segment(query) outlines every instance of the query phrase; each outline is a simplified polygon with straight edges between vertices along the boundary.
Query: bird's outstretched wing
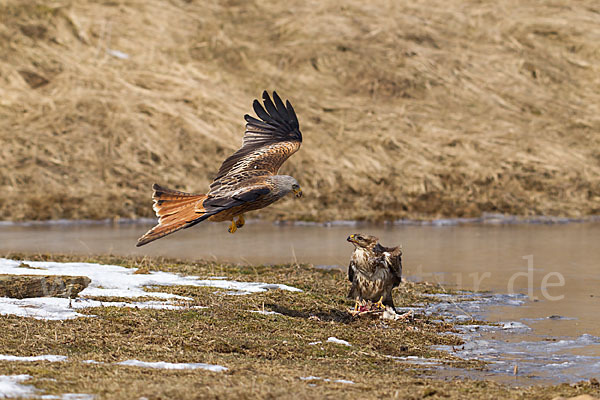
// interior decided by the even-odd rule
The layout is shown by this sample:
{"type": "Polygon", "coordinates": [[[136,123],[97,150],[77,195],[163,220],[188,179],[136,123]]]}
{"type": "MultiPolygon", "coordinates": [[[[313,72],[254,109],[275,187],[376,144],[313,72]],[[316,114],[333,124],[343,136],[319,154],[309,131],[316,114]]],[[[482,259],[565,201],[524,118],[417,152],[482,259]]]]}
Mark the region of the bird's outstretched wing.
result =
{"type": "Polygon", "coordinates": [[[212,213],[213,215],[231,208],[258,201],[264,196],[268,194],[272,191],[272,187],[259,179],[251,179],[253,180],[246,181],[243,186],[235,190],[228,192],[226,196],[210,196],[202,203],[202,207],[212,213]]]}
{"type": "Polygon", "coordinates": [[[242,147],[224,161],[219,170],[211,186],[210,194],[231,190],[247,179],[262,176],[275,175],[283,163],[300,148],[302,137],[295,112],[289,101],[284,104],[280,97],[273,91],[273,101],[265,90],[263,94],[263,107],[258,100],[254,100],[253,107],[258,119],[248,115],[244,117],[247,122],[242,147]]]}

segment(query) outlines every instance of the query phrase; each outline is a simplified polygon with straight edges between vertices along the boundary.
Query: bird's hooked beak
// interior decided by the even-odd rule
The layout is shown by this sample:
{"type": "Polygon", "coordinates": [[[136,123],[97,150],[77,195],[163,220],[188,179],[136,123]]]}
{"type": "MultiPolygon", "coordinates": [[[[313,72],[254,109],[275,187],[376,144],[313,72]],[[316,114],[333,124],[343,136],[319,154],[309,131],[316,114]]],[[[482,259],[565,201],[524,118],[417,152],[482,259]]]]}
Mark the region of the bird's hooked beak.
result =
{"type": "Polygon", "coordinates": [[[352,242],[350,243],[355,243],[354,237],[356,236],[353,234],[347,237],[347,241],[352,242]]]}
{"type": "Polygon", "coordinates": [[[296,197],[298,198],[302,197],[302,189],[300,188],[296,189],[293,190],[293,191],[296,197]]]}

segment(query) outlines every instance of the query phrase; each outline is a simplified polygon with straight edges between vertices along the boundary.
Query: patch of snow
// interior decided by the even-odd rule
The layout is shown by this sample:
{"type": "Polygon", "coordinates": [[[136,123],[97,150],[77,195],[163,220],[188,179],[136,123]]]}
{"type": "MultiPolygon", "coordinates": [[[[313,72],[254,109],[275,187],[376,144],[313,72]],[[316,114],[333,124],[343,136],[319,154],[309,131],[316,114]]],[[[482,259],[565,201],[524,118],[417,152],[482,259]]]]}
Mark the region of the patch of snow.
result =
{"type": "Polygon", "coordinates": [[[141,302],[134,302],[130,303],[126,302],[112,302],[83,299],[76,299],[71,303],[71,307],[75,309],[98,307],[124,307],[146,309],[165,309],[169,310],[194,309],[208,308],[204,306],[194,306],[190,307],[169,303],[153,301],[141,302]]]}
{"type": "Polygon", "coordinates": [[[340,344],[343,345],[350,347],[351,345],[350,343],[344,340],[339,339],[335,337],[329,337],[327,340],[327,342],[340,344]]]}
{"type": "Polygon", "coordinates": [[[145,274],[134,274],[135,269],[114,265],[108,265],[93,263],[82,263],[78,262],[64,263],[54,262],[20,261],[0,258],[0,274],[54,275],[85,276],[89,277],[92,281],[88,287],[80,293],[81,296],[126,297],[146,297],[173,298],[191,300],[188,298],[166,293],[145,291],[143,287],[152,286],[205,286],[237,291],[247,293],[254,293],[277,289],[299,292],[303,290],[283,284],[273,284],[258,282],[242,282],[217,279],[200,279],[195,276],[182,276],[168,272],[156,271],[145,274]],[[23,263],[33,268],[18,267],[23,263]]]}
{"type": "MultiPolygon", "coordinates": [[[[0,258],[0,274],[86,276],[92,280],[89,286],[78,294],[83,297],[122,297],[126,298],[147,297],[170,299],[191,300],[190,298],[157,291],[150,292],[145,290],[146,287],[155,287],[179,285],[184,286],[206,286],[229,290],[228,294],[248,294],[277,289],[300,292],[300,289],[282,284],[271,284],[259,282],[242,282],[225,280],[220,277],[213,279],[200,279],[196,276],[185,276],[159,271],[146,274],[134,274],[135,269],[114,265],[105,265],[94,263],[82,263],[78,262],[64,263],[56,262],[22,261],[0,258]]],[[[48,297],[23,299],[0,298],[0,315],[13,315],[51,320],[71,319],[86,316],[75,311],[76,309],[105,306],[178,310],[184,307],[168,302],[141,302],[137,303],[119,302],[100,302],[95,300],[73,301],[66,299],[48,297]]]]}
{"type": "Polygon", "coordinates": [[[309,376],[305,377],[299,377],[300,380],[321,380],[322,378],[314,376],[309,376]]]}
{"type": "MultiPolygon", "coordinates": [[[[0,298],[0,315],[14,315],[46,320],[60,320],[73,319],[79,317],[89,317],[93,316],[79,313],[74,310],[95,307],[124,307],[146,309],[162,309],[177,310],[189,308],[166,302],[158,302],[154,301],[129,303],[125,302],[103,302],[95,300],[81,299],[77,299],[70,301],[69,299],[48,297],[49,298],[32,298],[22,299],[0,298]]],[[[204,308],[200,306],[188,307],[191,308],[204,308]]]]}
{"type": "Polygon", "coordinates": [[[60,355],[49,355],[31,356],[27,356],[21,357],[23,356],[4,355],[0,355],[0,361],[10,361],[29,362],[42,361],[57,362],[66,361],[68,357],[60,355]]]}
{"type": "Polygon", "coordinates": [[[284,315],[282,314],[274,311],[262,310],[247,310],[248,312],[261,314],[264,315],[284,315]]]}
{"type": "Polygon", "coordinates": [[[311,342],[307,344],[309,345],[315,345],[323,343],[320,341],[314,341],[316,342],[311,342]]]}
{"type": "Polygon", "coordinates": [[[45,400],[49,399],[68,400],[91,400],[95,398],[95,396],[91,394],[69,393],[65,393],[67,394],[62,394],[58,396],[56,395],[44,395],[40,397],[41,399],[45,400]]]}
{"type": "Polygon", "coordinates": [[[229,292],[226,294],[246,294],[262,292],[279,289],[295,292],[301,292],[303,290],[283,284],[273,284],[258,282],[244,282],[224,280],[197,280],[192,283],[187,283],[187,285],[194,286],[203,286],[212,287],[229,290],[233,290],[236,292],[229,292]]]}
{"type": "Polygon", "coordinates": [[[105,363],[101,362],[91,359],[82,361],[83,363],[90,364],[103,364],[105,363]]]}
{"type": "Polygon", "coordinates": [[[218,365],[209,364],[201,363],[180,363],[156,362],[147,362],[136,360],[128,360],[117,363],[118,365],[133,366],[152,368],[161,369],[171,369],[175,370],[192,369],[205,369],[210,371],[217,372],[227,371],[228,368],[218,365]]]}
{"type": "Polygon", "coordinates": [[[341,379],[335,379],[324,378],[313,376],[309,376],[305,377],[299,377],[300,380],[308,381],[315,380],[321,380],[325,382],[341,383],[346,384],[354,384],[354,382],[349,380],[341,379]]]}
{"type": "Polygon", "coordinates": [[[4,375],[0,375],[0,398],[30,397],[35,393],[37,389],[30,385],[23,385],[20,383],[31,378],[31,375],[12,375],[8,376],[4,375]]]}
{"type": "Polygon", "coordinates": [[[438,365],[444,362],[439,359],[431,358],[427,358],[415,356],[396,356],[386,355],[385,357],[393,359],[402,362],[419,365],[438,365]]]}
{"type": "Polygon", "coordinates": [[[22,299],[0,298],[0,315],[14,315],[24,317],[29,317],[37,319],[52,320],[59,320],[72,319],[78,317],[83,317],[84,315],[76,312],[69,307],[69,299],[55,298],[38,298],[22,299]]]}

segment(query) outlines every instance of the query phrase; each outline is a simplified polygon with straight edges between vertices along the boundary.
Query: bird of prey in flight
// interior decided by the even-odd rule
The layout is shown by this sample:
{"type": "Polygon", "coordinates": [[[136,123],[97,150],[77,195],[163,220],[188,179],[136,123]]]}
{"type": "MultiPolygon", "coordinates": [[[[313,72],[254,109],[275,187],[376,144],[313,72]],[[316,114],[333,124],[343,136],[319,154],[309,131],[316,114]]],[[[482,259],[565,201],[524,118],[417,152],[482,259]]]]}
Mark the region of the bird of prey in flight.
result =
{"type": "Polygon", "coordinates": [[[184,228],[188,228],[205,220],[214,221],[231,221],[229,232],[233,233],[244,225],[244,213],[266,207],[292,192],[299,198],[303,193],[296,179],[290,176],[277,174],[280,167],[288,158],[300,148],[302,137],[295,112],[289,101],[283,102],[275,91],[272,100],[266,90],[263,94],[263,107],[258,100],[254,100],[253,107],[258,118],[245,114],[246,126],[242,147],[224,161],[207,194],[193,194],[169,189],[153,184],[153,208],[158,218],[158,224],[137,240],[137,246],[141,246],[184,228]]]}

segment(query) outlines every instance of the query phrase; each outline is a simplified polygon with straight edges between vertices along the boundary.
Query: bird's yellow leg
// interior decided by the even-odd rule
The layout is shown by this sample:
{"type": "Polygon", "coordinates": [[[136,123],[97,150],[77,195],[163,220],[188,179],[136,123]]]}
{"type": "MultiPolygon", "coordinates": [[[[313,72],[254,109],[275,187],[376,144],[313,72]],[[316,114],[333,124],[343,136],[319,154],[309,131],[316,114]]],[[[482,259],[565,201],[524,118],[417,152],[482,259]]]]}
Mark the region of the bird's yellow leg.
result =
{"type": "Polygon", "coordinates": [[[361,309],[360,308],[361,304],[358,297],[355,300],[355,302],[354,311],[357,312],[361,309]]]}
{"type": "Polygon", "coordinates": [[[382,295],[378,302],[374,305],[375,307],[381,309],[385,308],[385,307],[382,302],[383,301],[383,297],[382,295]]]}
{"type": "Polygon", "coordinates": [[[239,214],[237,221],[235,223],[237,228],[240,228],[244,226],[245,224],[245,220],[243,216],[243,214],[241,214],[240,216],[239,214]]]}
{"type": "Polygon", "coordinates": [[[237,228],[235,221],[232,218],[231,224],[228,230],[230,234],[231,232],[232,234],[236,232],[237,228]]]}

